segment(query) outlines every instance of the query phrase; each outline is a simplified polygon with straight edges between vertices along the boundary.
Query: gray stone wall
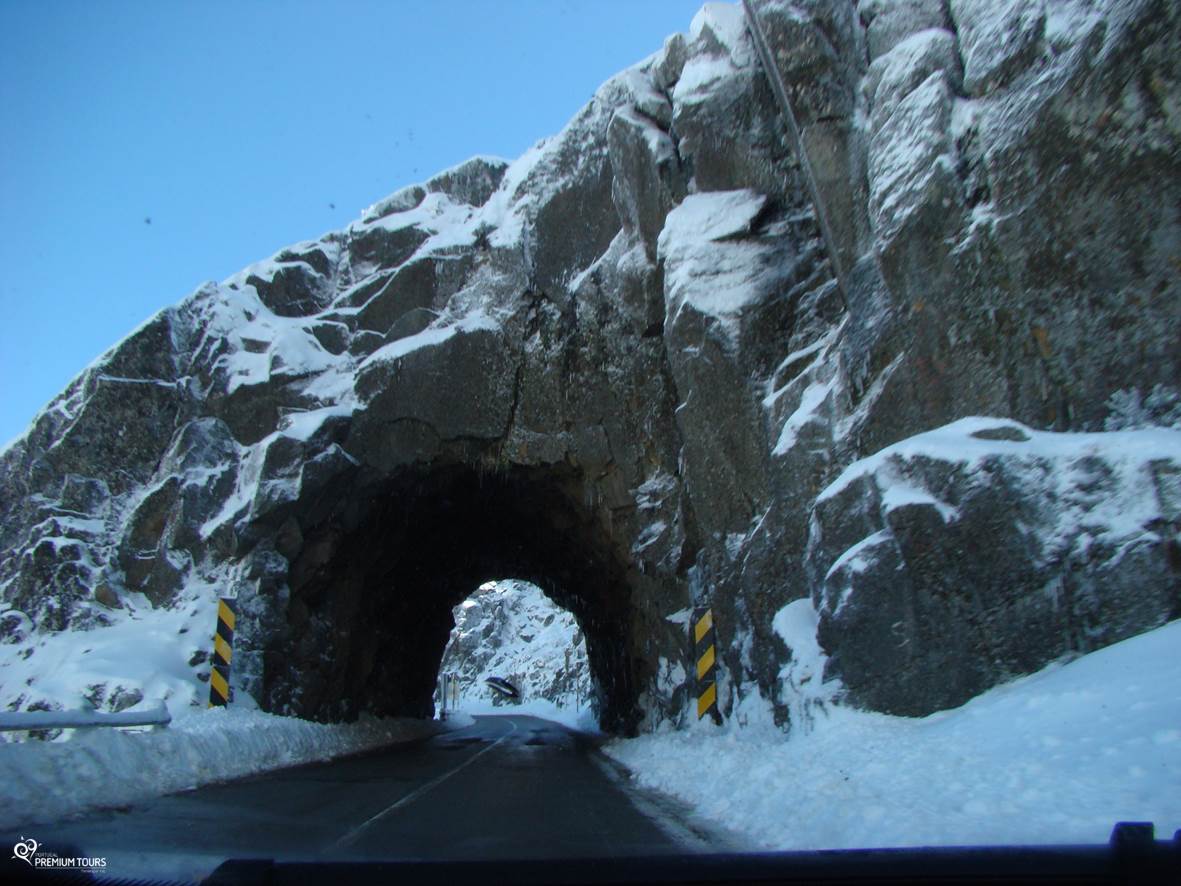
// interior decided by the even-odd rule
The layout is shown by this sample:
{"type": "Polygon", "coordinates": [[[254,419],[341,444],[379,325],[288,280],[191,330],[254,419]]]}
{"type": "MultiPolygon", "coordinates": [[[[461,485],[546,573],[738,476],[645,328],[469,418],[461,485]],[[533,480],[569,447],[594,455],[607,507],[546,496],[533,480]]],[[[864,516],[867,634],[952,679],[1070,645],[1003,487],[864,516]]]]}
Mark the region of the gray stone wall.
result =
{"type": "MultiPolygon", "coordinates": [[[[581,621],[609,726],[623,731],[683,716],[684,610],[707,599],[715,608],[723,661],[722,710],[756,691],[788,717],[781,672],[792,656],[770,626],[783,605],[808,596],[821,614],[821,642],[850,702],[912,715],[958,703],[1000,680],[1181,615],[1175,482],[1181,451],[1165,430],[1153,457],[1125,470],[1110,463],[1114,437],[1084,457],[1032,456],[965,475],[954,462],[898,468],[938,499],[955,498],[955,521],[928,505],[882,510],[869,480],[825,493],[849,465],[968,415],[999,416],[1007,433],[1102,431],[1113,394],[1154,390],[1165,407],[1181,386],[1181,29],[1176,5],[1160,0],[1060,3],[763,1],[755,5],[795,111],[846,278],[838,287],[804,179],[738,7],[712,7],[650,60],[608,81],[563,131],[511,165],[481,157],[377,203],[349,228],[291,248],[164,311],[85,371],[0,458],[0,595],[44,630],[88,630],[117,619],[130,600],[166,607],[231,588],[241,595],[241,684],[269,708],[322,718],[426,711],[451,607],[484,580],[510,574],[537,582],[581,621]],[[1124,535],[1080,552],[1049,553],[1043,536],[1059,504],[1045,484],[1026,488],[1023,470],[1123,497],[1151,472],[1158,492],[1124,535]],[[869,538],[861,572],[833,566],[869,538]]],[[[1082,524],[1103,499],[1078,495],[1082,524]]]]}

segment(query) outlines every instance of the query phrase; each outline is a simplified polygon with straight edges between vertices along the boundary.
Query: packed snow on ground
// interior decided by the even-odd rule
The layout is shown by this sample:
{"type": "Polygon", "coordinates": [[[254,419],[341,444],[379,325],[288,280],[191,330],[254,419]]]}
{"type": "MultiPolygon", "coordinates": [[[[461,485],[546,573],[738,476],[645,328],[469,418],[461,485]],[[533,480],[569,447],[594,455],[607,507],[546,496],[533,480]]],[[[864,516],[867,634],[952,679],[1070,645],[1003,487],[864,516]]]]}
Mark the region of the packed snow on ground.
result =
{"type": "MultiPolygon", "coordinates": [[[[140,594],[127,594],[123,609],[106,613],[112,624],[83,631],[35,632],[31,624],[0,646],[0,708],[11,711],[95,708],[101,711],[140,710],[164,701],[175,718],[186,707],[203,705],[208,696],[208,685],[199,681],[189,661],[197,662],[211,653],[217,606],[217,589],[192,584],[174,608],[156,608],[140,594]]],[[[0,741],[22,736],[18,733],[0,733],[0,741]]]]}
{"type": "Polygon", "coordinates": [[[263,713],[239,687],[230,709],[207,709],[208,684],[198,680],[189,662],[197,652],[208,652],[216,611],[216,593],[194,590],[195,599],[174,609],[156,609],[134,594],[124,610],[113,614],[114,624],[82,632],[32,633],[18,642],[0,645],[0,705],[9,720],[31,709],[139,713],[166,706],[173,722],[160,730],[112,728],[50,730],[51,740],[37,740],[24,731],[0,732],[0,829],[54,821],[98,807],[126,805],[159,795],[278,768],[326,759],[421,737],[444,727],[432,721],[368,719],[351,724],[326,725],[263,713]]]}
{"type": "Polygon", "coordinates": [[[353,724],[323,724],[267,714],[255,709],[234,708],[184,709],[169,726],[158,731],[129,732],[116,729],[73,730],[74,736],[68,741],[30,741],[0,745],[0,828],[12,828],[32,823],[57,821],[92,808],[120,806],[214,782],[231,780],[264,771],[328,759],[422,737],[446,727],[434,721],[362,719],[353,724]]]}
{"type": "MultiPolygon", "coordinates": [[[[1115,821],[1153,821],[1159,834],[1168,836],[1181,825],[1181,621],[998,687],[958,708],[915,720],[830,705],[816,706],[788,736],[775,729],[764,706],[745,705],[748,729],[702,723],[685,732],[667,731],[609,744],[606,752],[636,772],[639,783],[682,797],[706,817],[744,832],[766,847],[786,850],[934,845],[1106,843],[1115,821]]],[[[808,621],[795,611],[778,618],[777,628],[798,634],[808,621]]]]}

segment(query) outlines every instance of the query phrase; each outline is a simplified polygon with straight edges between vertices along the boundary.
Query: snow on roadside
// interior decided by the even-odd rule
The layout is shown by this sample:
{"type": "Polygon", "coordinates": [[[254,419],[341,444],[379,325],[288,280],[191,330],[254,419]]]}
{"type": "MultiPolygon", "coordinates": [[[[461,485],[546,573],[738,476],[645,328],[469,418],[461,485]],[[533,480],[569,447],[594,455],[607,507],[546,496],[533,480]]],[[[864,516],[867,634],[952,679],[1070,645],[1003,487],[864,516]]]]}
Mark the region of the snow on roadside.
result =
{"type": "Polygon", "coordinates": [[[352,724],[322,724],[234,707],[185,711],[167,728],[153,732],[129,732],[108,728],[80,731],[72,740],[57,742],[30,741],[0,745],[0,828],[8,829],[35,823],[57,821],[95,808],[121,806],[213,782],[226,781],[274,769],[327,760],[396,743],[410,741],[465,724],[462,720],[448,724],[413,719],[362,719],[352,724]]]}
{"type": "Polygon", "coordinates": [[[686,732],[663,732],[608,744],[605,751],[635,772],[640,784],[679,796],[705,817],[741,831],[767,847],[786,850],[906,846],[1107,842],[1113,823],[1123,820],[1153,821],[1164,836],[1181,826],[1181,624],[1174,623],[993,689],[958,708],[915,720],[830,706],[809,731],[801,729],[786,737],[766,719],[743,730],[699,725],[686,732]]]}
{"type": "MultiPolygon", "coordinates": [[[[186,708],[205,705],[209,687],[198,680],[198,672],[211,650],[217,607],[216,590],[192,584],[172,609],[155,608],[139,594],[129,595],[123,608],[106,616],[111,623],[84,631],[26,632],[0,645],[0,707],[8,711],[78,709],[92,706],[101,711],[141,710],[164,701],[175,718],[186,708]]],[[[0,733],[0,743],[23,737],[18,733],[0,733]]]]}
{"type": "Polygon", "coordinates": [[[536,698],[518,703],[495,704],[490,700],[464,698],[460,703],[459,709],[453,712],[448,712],[448,724],[455,728],[459,728],[459,724],[468,725],[473,722],[472,716],[487,715],[501,716],[510,715],[529,715],[554,722],[576,731],[594,733],[600,732],[598,721],[592,709],[587,706],[575,707],[562,707],[547,699],[536,698]]]}

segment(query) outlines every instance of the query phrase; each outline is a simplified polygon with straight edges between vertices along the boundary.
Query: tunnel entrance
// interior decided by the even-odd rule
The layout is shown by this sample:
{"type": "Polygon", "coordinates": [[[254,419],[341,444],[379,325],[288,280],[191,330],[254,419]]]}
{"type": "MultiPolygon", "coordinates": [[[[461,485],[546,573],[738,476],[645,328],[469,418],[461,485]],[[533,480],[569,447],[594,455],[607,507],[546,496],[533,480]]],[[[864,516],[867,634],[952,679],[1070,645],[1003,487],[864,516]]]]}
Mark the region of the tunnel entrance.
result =
{"type": "Polygon", "coordinates": [[[597,727],[597,717],[583,633],[574,616],[549,600],[541,589],[525,581],[509,579],[485,583],[452,611],[454,623],[441,663],[441,673],[452,675],[452,696],[447,705],[471,713],[510,713],[521,706],[533,713],[563,717],[567,722],[586,717],[597,727]],[[510,700],[485,685],[490,676],[506,679],[521,691],[520,699],[510,700]]]}
{"type": "Polygon", "coordinates": [[[263,656],[262,692],[266,708],[324,721],[349,720],[366,711],[378,716],[431,717],[437,673],[453,625],[452,609],[487,580],[508,575],[531,583],[575,617],[585,636],[594,696],[602,729],[630,735],[639,723],[640,663],[635,653],[632,605],[625,564],[614,545],[609,514],[589,500],[581,472],[568,464],[483,470],[455,463],[425,471],[419,466],[376,481],[360,482],[288,520],[275,542],[288,562],[286,623],[276,628],[263,656]]]}

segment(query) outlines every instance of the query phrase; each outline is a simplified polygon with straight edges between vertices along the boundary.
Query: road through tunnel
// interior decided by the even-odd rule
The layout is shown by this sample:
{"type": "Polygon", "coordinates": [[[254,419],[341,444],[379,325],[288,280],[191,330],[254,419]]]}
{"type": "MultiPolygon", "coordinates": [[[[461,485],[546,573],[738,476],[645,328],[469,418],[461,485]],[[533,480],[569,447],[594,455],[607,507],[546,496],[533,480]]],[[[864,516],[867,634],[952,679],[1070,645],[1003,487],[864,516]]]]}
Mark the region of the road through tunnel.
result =
{"type": "Polygon", "coordinates": [[[484,470],[460,464],[412,470],[343,494],[327,515],[293,533],[300,540],[289,549],[287,621],[263,651],[263,705],[317,720],[351,719],[366,711],[378,716],[432,716],[435,680],[453,623],[452,609],[483,582],[510,574],[539,586],[552,601],[573,614],[584,634],[602,729],[619,733],[633,733],[639,721],[640,663],[635,653],[631,590],[601,513],[587,503],[582,474],[570,465],[484,470]]]}

